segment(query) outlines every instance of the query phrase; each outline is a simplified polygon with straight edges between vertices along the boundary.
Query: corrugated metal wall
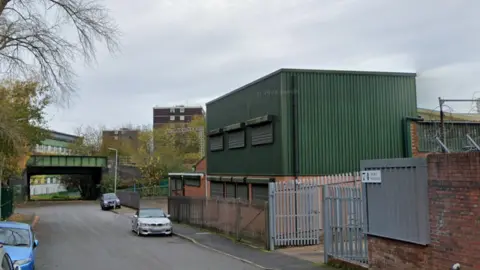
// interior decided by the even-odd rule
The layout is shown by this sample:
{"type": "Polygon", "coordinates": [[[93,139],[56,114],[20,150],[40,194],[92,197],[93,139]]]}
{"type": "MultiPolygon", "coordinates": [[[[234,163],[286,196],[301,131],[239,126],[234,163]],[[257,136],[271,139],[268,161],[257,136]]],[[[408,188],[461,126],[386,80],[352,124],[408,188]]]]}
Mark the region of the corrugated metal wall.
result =
{"type": "Polygon", "coordinates": [[[283,175],[281,139],[282,121],[281,87],[280,74],[278,73],[260,80],[245,87],[240,91],[235,91],[224,97],[214,101],[207,103],[207,130],[211,130],[242,122],[268,114],[274,115],[274,143],[269,145],[264,145],[256,147],[251,147],[251,128],[246,128],[246,147],[235,149],[228,149],[227,133],[224,134],[224,150],[212,152],[206,149],[207,155],[207,171],[209,175],[215,174],[238,175],[283,175]]]}
{"type": "MultiPolygon", "coordinates": [[[[402,120],[407,116],[413,116],[417,114],[415,76],[358,73],[352,72],[336,73],[328,72],[324,73],[304,71],[304,72],[287,71],[282,74],[282,80],[285,90],[291,87],[295,89],[297,104],[296,130],[298,139],[297,144],[299,156],[298,162],[300,175],[307,175],[330,174],[355,171],[359,170],[360,160],[404,157],[404,142],[402,120]]],[[[284,157],[289,157],[288,151],[292,151],[293,142],[284,140],[284,157]]],[[[286,123],[282,135],[288,134],[288,128],[293,123],[286,123]]],[[[284,101],[286,106],[292,101],[284,101]]],[[[282,115],[290,113],[285,110],[282,115]]]]}

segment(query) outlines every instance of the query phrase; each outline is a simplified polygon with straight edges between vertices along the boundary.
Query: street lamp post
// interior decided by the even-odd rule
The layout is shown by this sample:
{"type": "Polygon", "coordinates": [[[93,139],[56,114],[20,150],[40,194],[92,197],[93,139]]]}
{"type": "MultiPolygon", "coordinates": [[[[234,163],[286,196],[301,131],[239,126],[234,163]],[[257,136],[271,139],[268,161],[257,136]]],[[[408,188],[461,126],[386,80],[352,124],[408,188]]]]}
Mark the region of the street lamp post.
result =
{"type": "Polygon", "coordinates": [[[117,186],[117,182],[118,166],[118,150],[113,148],[108,148],[109,150],[114,151],[115,151],[115,166],[114,183],[114,193],[116,193],[117,186]]]}

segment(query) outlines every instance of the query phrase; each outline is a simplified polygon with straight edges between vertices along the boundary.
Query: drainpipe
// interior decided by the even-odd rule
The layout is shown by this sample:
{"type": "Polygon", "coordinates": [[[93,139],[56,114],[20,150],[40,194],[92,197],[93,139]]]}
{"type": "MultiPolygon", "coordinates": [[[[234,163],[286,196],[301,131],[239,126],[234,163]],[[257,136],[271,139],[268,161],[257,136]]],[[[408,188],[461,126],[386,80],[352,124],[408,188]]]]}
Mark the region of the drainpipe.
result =
{"type": "Polygon", "coordinates": [[[296,237],[298,234],[297,209],[297,179],[299,175],[299,165],[298,150],[297,127],[297,111],[298,107],[297,102],[297,94],[295,91],[295,76],[292,75],[290,78],[290,91],[292,99],[292,112],[291,116],[292,134],[291,133],[293,147],[292,151],[293,159],[293,164],[294,181],[295,197],[294,195],[295,200],[294,204],[295,210],[295,231],[296,237]]]}

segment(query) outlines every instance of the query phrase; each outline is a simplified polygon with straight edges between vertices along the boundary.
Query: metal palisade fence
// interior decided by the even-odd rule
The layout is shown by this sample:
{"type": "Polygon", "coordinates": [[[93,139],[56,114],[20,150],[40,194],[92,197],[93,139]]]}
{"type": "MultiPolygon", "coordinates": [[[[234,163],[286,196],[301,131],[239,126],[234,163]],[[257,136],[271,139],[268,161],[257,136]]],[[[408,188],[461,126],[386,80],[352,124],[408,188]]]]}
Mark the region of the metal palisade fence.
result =
{"type": "Polygon", "coordinates": [[[353,187],[332,185],[328,185],[323,188],[323,194],[324,200],[323,204],[324,228],[324,259],[327,263],[330,257],[364,265],[368,264],[368,256],[367,237],[364,232],[366,218],[364,212],[362,191],[361,187],[353,187]]]}
{"type": "Polygon", "coordinates": [[[362,264],[366,263],[368,257],[366,243],[366,238],[363,233],[363,227],[364,222],[362,193],[360,172],[355,173],[316,177],[308,177],[279,182],[269,183],[269,246],[272,251],[277,247],[314,245],[325,244],[325,258],[333,257],[362,264]]]}
{"type": "Polygon", "coordinates": [[[352,173],[329,176],[308,177],[285,181],[269,183],[269,213],[270,249],[274,249],[274,247],[313,245],[320,244],[323,238],[323,186],[328,185],[351,186],[360,186],[360,173],[352,173]]]}

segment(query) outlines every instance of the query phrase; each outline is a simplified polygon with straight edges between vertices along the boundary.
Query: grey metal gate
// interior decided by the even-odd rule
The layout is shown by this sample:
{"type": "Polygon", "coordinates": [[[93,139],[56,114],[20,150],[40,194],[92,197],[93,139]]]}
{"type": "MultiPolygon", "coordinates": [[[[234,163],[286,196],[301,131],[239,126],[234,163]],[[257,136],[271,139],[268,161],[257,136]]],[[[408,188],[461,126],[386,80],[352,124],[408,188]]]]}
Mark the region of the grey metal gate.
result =
{"type": "Polygon", "coordinates": [[[323,194],[324,246],[324,250],[325,262],[328,262],[330,258],[335,258],[363,265],[368,264],[368,256],[367,237],[363,230],[366,220],[364,213],[362,191],[362,187],[351,187],[332,185],[326,185],[323,189],[323,194]]]}
{"type": "Polygon", "coordinates": [[[292,180],[283,182],[269,183],[269,225],[270,237],[269,246],[272,251],[274,247],[289,246],[302,246],[319,244],[322,231],[321,217],[320,213],[321,197],[321,185],[313,181],[298,182],[292,180]]]}

